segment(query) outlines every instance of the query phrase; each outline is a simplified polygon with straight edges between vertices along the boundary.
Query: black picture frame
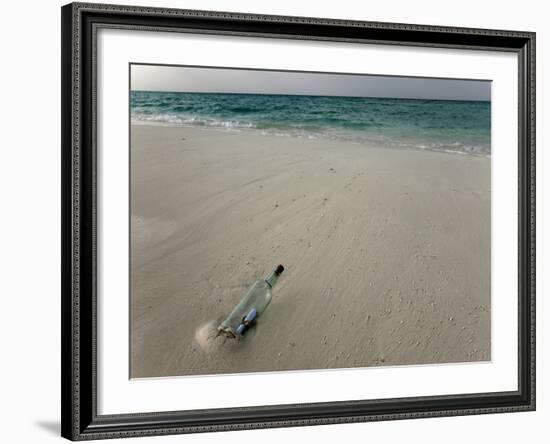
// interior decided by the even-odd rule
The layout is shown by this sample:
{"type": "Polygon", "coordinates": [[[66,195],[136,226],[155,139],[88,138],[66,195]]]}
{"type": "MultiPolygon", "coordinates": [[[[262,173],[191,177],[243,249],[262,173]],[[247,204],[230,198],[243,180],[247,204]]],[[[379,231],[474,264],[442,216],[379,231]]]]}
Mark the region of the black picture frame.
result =
{"type": "Polygon", "coordinates": [[[535,33],[529,32],[461,28],[314,18],[258,15],[96,4],[74,3],[62,7],[61,60],[62,146],[62,330],[62,436],[72,440],[96,439],[276,427],[281,427],[428,417],[526,411],[535,409],[535,33]],[[95,48],[96,30],[100,27],[235,35],[434,47],[514,52],[518,56],[519,76],[519,123],[518,156],[519,162],[518,307],[518,391],[475,393],[461,395],[336,402],[110,415],[97,415],[96,344],[96,153],[95,48]]]}

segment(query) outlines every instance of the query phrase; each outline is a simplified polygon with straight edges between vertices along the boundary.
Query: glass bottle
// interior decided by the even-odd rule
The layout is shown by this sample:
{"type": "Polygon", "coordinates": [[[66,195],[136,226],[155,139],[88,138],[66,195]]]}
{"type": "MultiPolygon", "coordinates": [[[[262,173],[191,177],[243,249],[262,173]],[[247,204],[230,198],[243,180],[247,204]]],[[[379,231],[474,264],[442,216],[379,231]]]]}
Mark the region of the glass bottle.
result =
{"type": "Polygon", "coordinates": [[[257,280],[250,288],[247,293],[235,307],[226,319],[222,322],[218,328],[218,332],[228,337],[235,338],[244,334],[250,325],[257,320],[265,310],[271,301],[272,297],[272,288],[285,268],[279,264],[276,269],[266,278],[257,280]]]}

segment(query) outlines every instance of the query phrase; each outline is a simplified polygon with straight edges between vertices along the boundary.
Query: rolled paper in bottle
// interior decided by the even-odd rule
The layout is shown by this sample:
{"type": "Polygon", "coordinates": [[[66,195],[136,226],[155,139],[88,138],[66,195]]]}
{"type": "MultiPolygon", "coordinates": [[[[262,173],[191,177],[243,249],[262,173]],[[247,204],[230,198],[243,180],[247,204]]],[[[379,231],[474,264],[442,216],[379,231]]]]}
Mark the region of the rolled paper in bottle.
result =
{"type": "Polygon", "coordinates": [[[252,308],[243,320],[243,322],[239,324],[235,331],[239,336],[243,336],[249,328],[257,316],[257,312],[256,309],[252,308]]]}
{"type": "Polygon", "coordinates": [[[255,308],[252,308],[246,316],[243,321],[245,325],[249,324],[253,322],[257,316],[257,312],[255,308]]]}

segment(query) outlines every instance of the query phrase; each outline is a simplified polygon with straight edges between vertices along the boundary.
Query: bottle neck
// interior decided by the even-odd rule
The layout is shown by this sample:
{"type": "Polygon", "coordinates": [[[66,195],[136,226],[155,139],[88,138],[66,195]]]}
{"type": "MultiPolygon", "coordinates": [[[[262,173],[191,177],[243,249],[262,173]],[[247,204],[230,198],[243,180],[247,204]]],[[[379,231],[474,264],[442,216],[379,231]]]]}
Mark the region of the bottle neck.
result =
{"type": "Polygon", "coordinates": [[[271,288],[272,287],[276,284],[276,283],[280,275],[275,271],[273,271],[265,280],[271,288]]]}

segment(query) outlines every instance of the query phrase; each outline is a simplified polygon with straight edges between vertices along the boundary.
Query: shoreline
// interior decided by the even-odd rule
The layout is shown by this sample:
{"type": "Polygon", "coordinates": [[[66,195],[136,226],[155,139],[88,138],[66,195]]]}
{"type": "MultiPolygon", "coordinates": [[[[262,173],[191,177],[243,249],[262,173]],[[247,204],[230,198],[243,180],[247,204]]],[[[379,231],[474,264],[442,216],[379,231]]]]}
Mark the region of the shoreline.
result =
{"type": "Polygon", "coordinates": [[[397,150],[441,153],[461,155],[491,159],[491,153],[487,154],[448,149],[422,148],[414,145],[408,146],[391,146],[390,144],[377,141],[357,140],[353,140],[341,138],[331,138],[313,134],[309,135],[303,134],[303,135],[288,133],[284,134],[278,133],[270,133],[262,129],[250,127],[226,128],[219,126],[197,125],[181,123],[157,121],[149,121],[130,118],[130,126],[144,126],[172,128],[186,128],[198,130],[209,131],[226,132],[230,134],[235,133],[249,133],[262,136],[290,138],[302,140],[320,140],[331,141],[337,143],[348,143],[356,145],[361,145],[368,148],[380,148],[397,150]]]}
{"type": "Polygon", "coordinates": [[[213,131],[209,128],[139,124],[131,126],[131,194],[130,357],[132,378],[403,365],[479,362],[491,360],[490,261],[491,191],[490,158],[436,151],[379,147],[337,141],[261,135],[251,131],[213,131]],[[243,340],[212,341],[210,334],[255,280],[267,274],[278,263],[285,265],[285,271],[273,291],[273,299],[265,314],[243,340]]]}

